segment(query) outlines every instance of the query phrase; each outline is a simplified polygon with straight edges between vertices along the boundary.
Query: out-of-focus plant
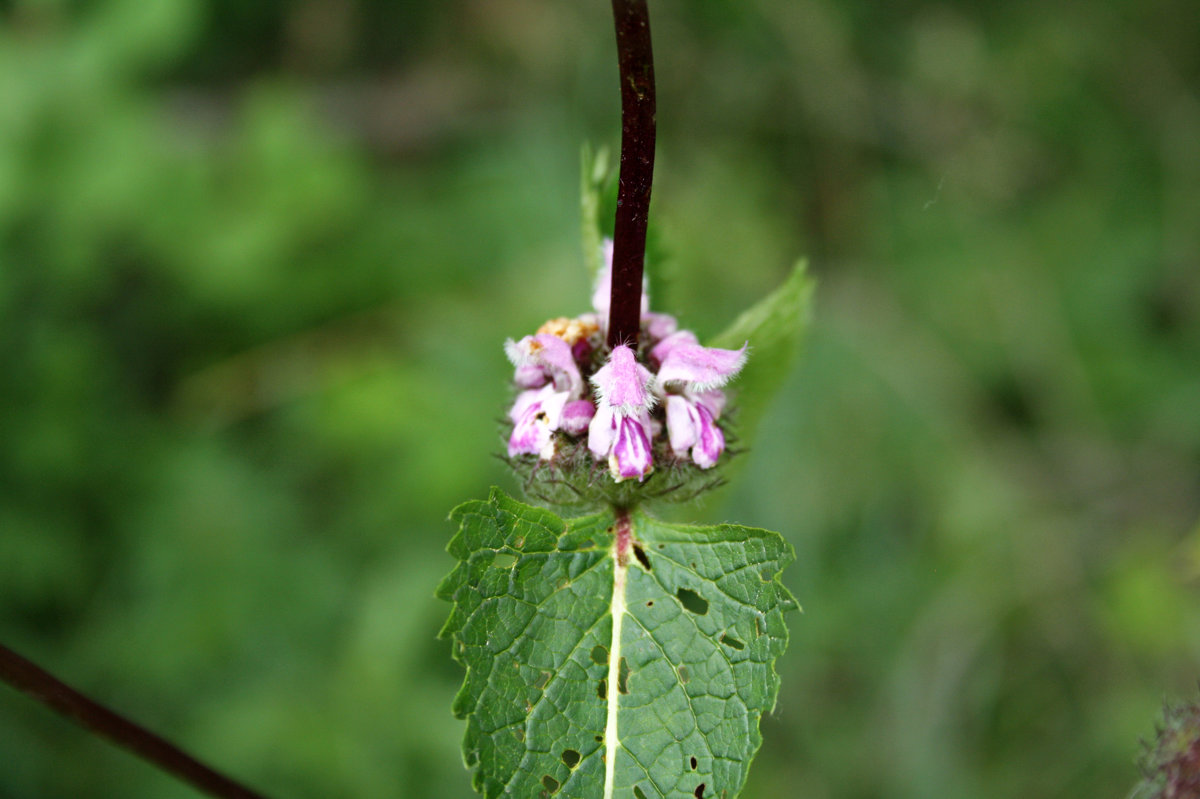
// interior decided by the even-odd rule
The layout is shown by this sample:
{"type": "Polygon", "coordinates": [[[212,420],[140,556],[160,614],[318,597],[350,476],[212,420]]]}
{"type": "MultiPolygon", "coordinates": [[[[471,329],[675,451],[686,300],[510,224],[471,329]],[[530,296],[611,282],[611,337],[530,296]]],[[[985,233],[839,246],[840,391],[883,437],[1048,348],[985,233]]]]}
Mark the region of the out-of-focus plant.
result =
{"type": "Polygon", "coordinates": [[[1146,743],[1146,751],[1140,761],[1144,778],[1131,795],[1131,799],[1200,799],[1200,698],[1190,702],[1166,706],[1154,740],[1146,743]]]}

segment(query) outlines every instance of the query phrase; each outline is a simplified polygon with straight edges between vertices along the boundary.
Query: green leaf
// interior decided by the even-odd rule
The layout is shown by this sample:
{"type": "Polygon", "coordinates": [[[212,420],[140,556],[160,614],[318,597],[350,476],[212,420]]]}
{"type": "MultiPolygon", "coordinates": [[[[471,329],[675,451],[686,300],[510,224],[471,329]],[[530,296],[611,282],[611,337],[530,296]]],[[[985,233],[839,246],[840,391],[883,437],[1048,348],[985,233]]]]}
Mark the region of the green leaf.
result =
{"type": "Polygon", "coordinates": [[[743,440],[749,441],[771,400],[782,386],[793,364],[810,321],[812,295],[815,283],[807,274],[804,260],[797,263],[789,277],[780,287],[739,316],[729,327],[710,342],[710,346],[731,349],[740,348],[745,342],[750,341],[750,357],[735,384],[738,392],[737,432],[743,440]]]}
{"type": "Polygon", "coordinates": [[[466,667],[466,679],[454,702],[454,713],[467,722],[463,757],[474,771],[473,786],[486,797],[562,796],[571,799],[735,797],[743,786],[751,759],[760,745],[759,718],[774,706],[780,682],[773,665],[787,645],[783,613],[799,606],[777,578],[794,556],[790,547],[777,533],[733,525],[691,526],[664,523],[637,511],[619,518],[611,511],[569,520],[518,502],[494,488],[488,501],[466,502],[451,515],[460,526],[448,549],[460,561],[437,592],[455,605],[441,635],[452,638],[454,657],[466,667]]]}
{"type": "Polygon", "coordinates": [[[601,217],[605,187],[611,180],[611,169],[609,151],[605,146],[593,151],[591,144],[584,144],[581,154],[581,190],[582,242],[585,260],[591,281],[595,281],[602,267],[601,258],[601,246],[603,237],[601,217]]]}

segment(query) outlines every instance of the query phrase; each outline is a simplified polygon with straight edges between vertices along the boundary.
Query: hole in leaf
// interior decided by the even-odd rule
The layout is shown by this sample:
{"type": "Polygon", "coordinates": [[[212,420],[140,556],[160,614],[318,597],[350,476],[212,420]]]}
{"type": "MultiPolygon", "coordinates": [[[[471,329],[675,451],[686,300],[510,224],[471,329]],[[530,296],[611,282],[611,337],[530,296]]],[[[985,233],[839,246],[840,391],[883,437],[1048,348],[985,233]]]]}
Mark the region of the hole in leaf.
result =
{"type": "Polygon", "coordinates": [[[677,592],[677,597],[685,610],[698,615],[705,615],[708,610],[709,603],[695,591],[685,588],[680,588],[677,592]]]}
{"type": "MultiPolygon", "coordinates": [[[[551,795],[559,791],[560,783],[550,775],[544,775],[542,779],[542,784],[551,795]]],[[[696,796],[700,796],[699,792],[696,796]]]]}
{"type": "Polygon", "coordinates": [[[657,547],[660,551],[661,550],[665,548],[665,544],[661,544],[661,543],[657,545],[657,547]]]}
{"type": "Polygon", "coordinates": [[[577,750],[567,749],[562,752],[561,758],[564,763],[569,769],[573,769],[577,766],[581,759],[581,755],[577,750]]]}
{"type": "Polygon", "coordinates": [[[590,657],[593,662],[597,664],[603,664],[607,662],[608,658],[608,651],[603,645],[596,645],[591,649],[590,657]]]}
{"type": "Polygon", "coordinates": [[[678,673],[681,683],[687,683],[690,679],[690,672],[687,666],[682,665],[678,667],[678,673]]]}
{"type": "Polygon", "coordinates": [[[705,787],[706,787],[706,783],[700,783],[696,788],[694,792],[694,796],[698,799],[703,799],[705,787]]]}
{"type": "Polygon", "coordinates": [[[596,735],[595,737],[594,735],[594,740],[598,743],[602,743],[604,739],[603,735],[596,735]]]}
{"type": "Polygon", "coordinates": [[[548,684],[552,677],[551,672],[543,671],[540,674],[535,686],[539,691],[544,690],[548,684]]]}
{"type": "Polygon", "coordinates": [[[721,642],[733,649],[739,651],[744,650],[745,646],[744,642],[734,637],[724,633],[721,638],[721,642]]]}
{"type": "Polygon", "coordinates": [[[653,607],[654,603],[654,601],[649,599],[646,603],[647,608],[648,607],[653,607]]]}
{"type": "Polygon", "coordinates": [[[645,571],[651,571],[651,566],[648,558],[643,548],[638,544],[634,544],[632,548],[636,558],[645,571]]]}
{"type": "Polygon", "coordinates": [[[607,700],[607,682],[606,678],[601,678],[598,683],[597,694],[601,700],[607,700]]]}
{"type": "Polygon", "coordinates": [[[619,662],[618,675],[618,691],[622,694],[628,694],[628,679],[630,671],[626,659],[622,657],[619,662]]]}
{"type": "Polygon", "coordinates": [[[647,799],[646,795],[639,787],[635,786],[633,792],[635,799],[647,799]]]}
{"type": "Polygon", "coordinates": [[[494,557],[491,564],[494,567],[503,570],[510,569],[516,563],[518,558],[515,554],[504,552],[497,552],[494,557]]]}
{"type": "Polygon", "coordinates": [[[696,770],[698,766],[698,759],[693,755],[690,759],[690,766],[692,770],[696,770]]]}

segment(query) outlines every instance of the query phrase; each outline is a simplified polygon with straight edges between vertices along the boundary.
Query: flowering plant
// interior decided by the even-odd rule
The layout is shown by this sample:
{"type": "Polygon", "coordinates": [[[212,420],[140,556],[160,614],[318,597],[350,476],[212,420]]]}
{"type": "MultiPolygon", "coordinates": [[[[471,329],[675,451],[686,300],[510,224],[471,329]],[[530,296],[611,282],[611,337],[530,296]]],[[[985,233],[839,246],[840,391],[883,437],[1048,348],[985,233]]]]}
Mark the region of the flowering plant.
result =
{"type": "Polygon", "coordinates": [[[448,549],[459,562],[437,591],[454,606],[442,631],[467,674],[453,711],[468,723],[462,753],[483,796],[664,799],[737,796],[761,739],[757,721],[773,707],[780,683],[773,664],[788,644],[784,614],[799,607],[778,578],[794,554],[779,534],[738,525],[698,526],[665,523],[642,510],[646,500],[689,498],[721,482],[711,471],[727,458],[729,399],[723,387],[738,374],[760,405],[789,362],[804,322],[810,287],[799,267],[781,289],[738,319],[731,330],[707,347],[668,314],[650,311],[642,274],[653,155],[654,93],[646,0],[613,0],[622,78],[623,128],[620,178],[613,238],[602,241],[595,223],[597,166],[585,164],[585,239],[600,264],[590,313],[549,320],[534,333],[505,343],[516,393],[508,414],[506,455],[530,496],[550,505],[590,505],[591,514],[571,519],[513,499],[494,488],[488,500],[464,503],[451,516],[460,526],[448,549]],[[747,367],[750,342],[756,347],[753,368],[747,367]]]}
{"type": "Polygon", "coordinates": [[[605,352],[612,273],[612,241],[604,241],[603,266],[593,296],[594,311],[575,318],[556,318],[545,323],[536,333],[505,344],[505,351],[515,367],[514,380],[518,393],[508,415],[513,427],[506,447],[510,465],[524,473],[526,491],[556,505],[589,500],[629,506],[637,495],[686,499],[719,482],[705,477],[726,450],[726,436],[719,422],[728,402],[722,387],[743,369],[748,345],[736,350],[702,347],[693,332],[680,328],[672,315],[650,312],[644,292],[637,348],[622,343],[605,352]],[[633,490],[620,484],[632,480],[640,484],[665,473],[670,478],[633,490]]]}
{"type": "Polygon", "coordinates": [[[508,414],[506,456],[531,496],[550,504],[588,504],[599,511],[568,519],[493,490],[487,501],[467,502],[451,514],[460,527],[448,549],[459,562],[439,587],[439,595],[455,604],[443,631],[468,673],[453,710],[468,722],[463,752],[477,789],[487,797],[563,795],[572,799],[736,797],[760,742],[758,719],[773,707],[780,683],[773,664],[787,645],[784,613],[799,607],[778,579],[793,551],[778,533],[730,524],[701,526],[666,523],[641,510],[647,500],[689,498],[720,482],[711,475],[728,457],[725,434],[732,401],[724,386],[739,376],[743,395],[742,427],[750,427],[793,355],[804,325],[811,286],[801,265],[778,290],[741,316],[712,346],[703,346],[670,315],[651,312],[641,292],[636,339],[612,339],[612,246],[606,240],[591,313],[550,320],[534,333],[505,343],[516,393],[508,414]]]}

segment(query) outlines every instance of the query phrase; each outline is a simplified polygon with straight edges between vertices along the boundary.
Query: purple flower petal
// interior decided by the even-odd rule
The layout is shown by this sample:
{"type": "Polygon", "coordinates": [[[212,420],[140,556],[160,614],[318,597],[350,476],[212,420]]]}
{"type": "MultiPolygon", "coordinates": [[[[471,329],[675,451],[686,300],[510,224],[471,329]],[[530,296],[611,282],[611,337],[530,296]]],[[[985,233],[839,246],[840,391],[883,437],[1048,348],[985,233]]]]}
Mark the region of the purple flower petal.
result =
{"type": "Polygon", "coordinates": [[[516,367],[514,381],[518,387],[529,389],[543,387],[548,381],[548,377],[544,369],[531,363],[526,363],[516,367]]]}
{"type": "Polygon", "coordinates": [[[567,393],[555,391],[551,384],[541,389],[523,392],[519,395],[510,413],[515,425],[508,444],[508,456],[513,457],[523,454],[536,454],[544,461],[553,457],[554,451],[553,433],[559,426],[563,409],[568,399],[567,393]]]}
{"type": "Polygon", "coordinates": [[[705,407],[715,419],[720,418],[726,404],[726,396],[724,392],[718,389],[711,389],[713,390],[698,392],[687,392],[689,398],[697,404],[705,407]]]}
{"type": "Polygon", "coordinates": [[[693,391],[707,391],[722,386],[742,368],[747,356],[747,345],[737,351],[703,347],[695,344],[681,343],[670,349],[663,359],[657,377],[660,386],[670,382],[680,382],[693,391]]]}
{"type": "Polygon", "coordinates": [[[645,367],[637,363],[636,358],[632,350],[627,345],[619,345],[613,349],[608,362],[592,376],[592,381],[600,401],[598,404],[610,406],[626,416],[648,410],[654,405],[655,398],[649,390],[653,377],[645,367]]]}
{"type": "Polygon", "coordinates": [[[647,428],[649,421],[648,414],[642,413],[643,419],[637,419],[630,417],[621,417],[618,426],[617,434],[609,460],[610,469],[613,476],[618,482],[625,479],[637,478],[640,483],[652,470],[652,455],[647,428]]]}
{"type": "Polygon", "coordinates": [[[669,442],[672,449],[678,457],[684,457],[689,449],[696,443],[697,433],[697,422],[691,403],[681,395],[668,395],[666,399],[666,418],[669,442]]]}
{"type": "Polygon", "coordinates": [[[590,423],[596,412],[595,406],[589,400],[576,400],[566,404],[563,409],[559,428],[572,435],[579,435],[589,428],[590,423]]]}
{"type": "MultiPolygon", "coordinates": [[[[678,457],[684,457],[690,448],[693,462],[702,469],[708,469],[716,464],[725,447],[723,432],[715,423],[715,418],[706,401],[699,398],[681,395],[668,395],[666,402],[667,423],[670,446],[678,457]]],[[[712,397],[705,397],[708,402],[712,397]]]]}
{"type": "Polygon", "coordinates": [[[693,332],[686,330],[680,330],[670,334],[657,343],[649,352],[652,363],[661,364],[675,347],[683,344],[698,345],[698,340],[693,332]]]}
{"type": "Polygon", "coordinates": [[[588,447],[595,457],[604,458],[608,456],[615,438],[617,423],[617,417],[612,408],[604,403],[597,407],[588,429],[588,447]]]}
{"type": "Polygon", "coordinates": [[[661,313],[642,313],[642,321],[646,326],[648,336],[653,340],[661,340],[676,332],[678,328],[677,320],[672,315],[661,313]]]}
{"type": "Polygon", "coordinates": [[[530,389],[519,393],[516,398],[512,407],[509,412],[509,418],[515,424],[519,421],[531,404],[542,400],[543,396],[543,390],[539,389],[530,389]]]}
{"type": "Polygon", "coordinates": [[[570,346],[562,339],[553,335],[544,333],[525,337],[518,341],[508,340],[505,345],[505,352],[516,367],[535,366],[543,369],[553,382],[558,390],[567,392],[573,397],[581,397],[583,390],[583,381],[570,346]]]}
{"type": "Polygon", "coordinates": [[[699,404],[693,406],[697,421],[697,440],[692,449],[692,460],[702,469],[708,469],[715,465],[725,447],[725,442],[723,434],[707,408],[699,404]]]}

